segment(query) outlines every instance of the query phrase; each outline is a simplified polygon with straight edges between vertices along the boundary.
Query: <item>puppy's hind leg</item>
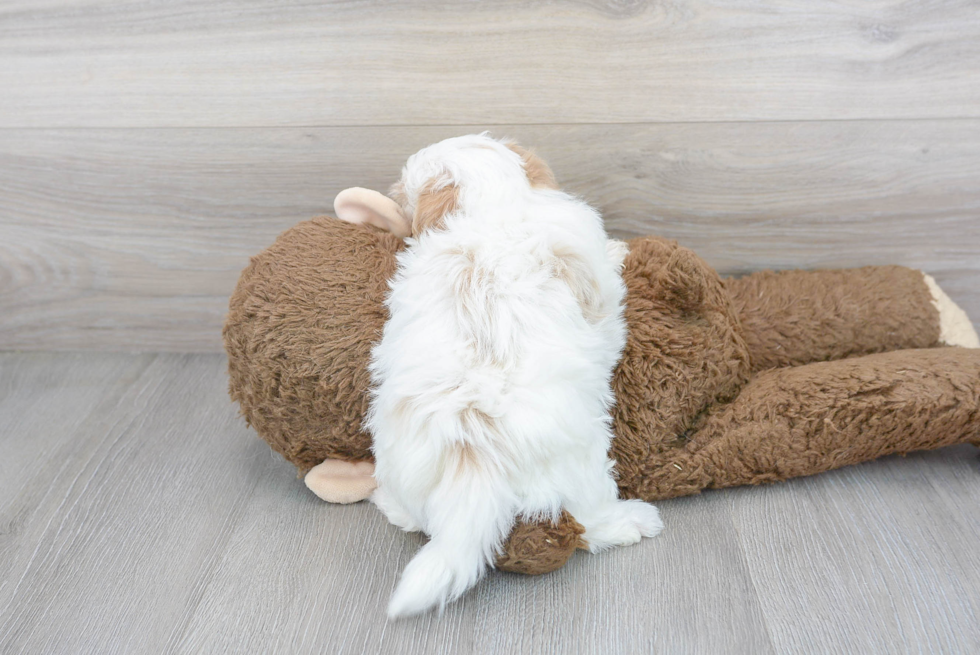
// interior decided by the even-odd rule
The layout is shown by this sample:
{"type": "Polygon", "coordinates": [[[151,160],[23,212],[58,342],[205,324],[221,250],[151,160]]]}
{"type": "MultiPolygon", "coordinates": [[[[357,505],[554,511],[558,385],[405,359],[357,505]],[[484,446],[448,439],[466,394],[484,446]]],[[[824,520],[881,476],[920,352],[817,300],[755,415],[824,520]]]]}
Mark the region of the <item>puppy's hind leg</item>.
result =
{"type": "Polygon", "coordinates": [[[618,490],[611,473],[613,463],[603,458],[603,462],[591,466],[580,476],[581,483],[566,501],[566,508],[585,529],[583,539],[592,553],[613,547],[628,545],[639,542],[642,538],[655,536],[662,531],[663,525],[656,506],[639,500],[622,500],[618,498],[618,490]]]}
{"type": "Polygon", "coordinates": [[[371,502],[374,503],[392,524],[406,532],[413,532],[420,531],[421,527],[416,520],[411,514],[400,502],[385,489],[378,487],[370,497],[371,502]]]}
{"type": "Polygon", "coordinates": [[[389,603],[388,614],[391,619],[420,613],[436,607],[443,608],[446,603],[459,597],[476,583],[495,559],[503,539],[511,528],[516,509],[516,501],[512,492],[499,474],[464,452],[457,457],[450,457],[442,480],[425,505],[426,529],[431,538],[406,567],[389,603]]]}

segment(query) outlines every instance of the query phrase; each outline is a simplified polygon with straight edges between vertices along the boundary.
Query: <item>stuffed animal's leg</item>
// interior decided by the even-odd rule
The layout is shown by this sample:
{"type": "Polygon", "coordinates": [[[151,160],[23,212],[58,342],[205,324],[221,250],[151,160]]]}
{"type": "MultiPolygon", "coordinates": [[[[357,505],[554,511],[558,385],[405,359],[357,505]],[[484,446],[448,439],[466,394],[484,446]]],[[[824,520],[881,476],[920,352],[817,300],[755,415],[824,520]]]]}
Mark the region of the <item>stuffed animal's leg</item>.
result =
{"type": "Polygon", "coordinates": [[[504,481],[487,466],[463,458],[457,466],[449,466],[445,477],[425,502],[425,529],[431,538],[406,567],[388,605],[388,613],[391,618],[413,615],[438,607],[461,596],[479,580],[496,557],[502,542],[511,528],[516,511],[516,500],[504,481]]]}
{"type": "Polygon", "coordinates": [[[816,473],[893,454],[931,449],[963,442],[980,444],[980,350],[951,347],[893,352],[764,372],[755,377],[734,401],[709,415],[685,446],[672,455],[660,455],[636,494],[650,500],[696,492],[700,488],[758,484],[816,473]]]}
{"type": "Polygon", "coordinates": [[[879,266],[842,270],[763,272],[725,281],[740,320],[753,367],[756,371],[889,351],[945,345],[978,346],[976,334],[965,315],[939,288],[934,281],[920,271],[898,266],[879,266]]]}

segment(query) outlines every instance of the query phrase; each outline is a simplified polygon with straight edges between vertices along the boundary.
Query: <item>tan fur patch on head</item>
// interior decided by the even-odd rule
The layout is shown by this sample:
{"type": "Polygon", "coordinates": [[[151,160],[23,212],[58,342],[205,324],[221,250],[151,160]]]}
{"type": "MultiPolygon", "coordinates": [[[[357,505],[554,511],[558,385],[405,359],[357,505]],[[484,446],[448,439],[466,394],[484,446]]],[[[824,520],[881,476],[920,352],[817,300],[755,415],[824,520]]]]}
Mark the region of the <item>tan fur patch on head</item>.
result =
{"type": "Polygon", "coordinates": [[[524,169],[527,176],[532,187],[539,188],[558,190],[559,186],[553,172],[550,168],[541,158],[531,151],[525,149],[513,142],[505,144],[509,149],[521,156],[524,169]]]}
{"type": "Polygon", "coordinates": [[[412,225],[412,235],[417,236],[423,232],[432,229],[439,229],[444,227],[444,217],[458,208],[459,200],[459,187],[452,185],[435,188],[436,182],[430,182],[421,190],[416,205],[412,225]]]}

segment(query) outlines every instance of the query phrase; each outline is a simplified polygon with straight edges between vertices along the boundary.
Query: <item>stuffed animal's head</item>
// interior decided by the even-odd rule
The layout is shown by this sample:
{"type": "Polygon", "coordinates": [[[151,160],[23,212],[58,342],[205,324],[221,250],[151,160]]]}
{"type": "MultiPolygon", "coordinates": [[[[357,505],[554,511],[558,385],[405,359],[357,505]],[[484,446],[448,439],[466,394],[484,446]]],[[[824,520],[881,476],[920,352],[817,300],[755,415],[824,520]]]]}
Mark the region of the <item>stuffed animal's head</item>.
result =
{"type": "Polygon", "coordinates": [[[278,452],[295,465],[301,474],[309,475],[310,488],[330,502],[353,502],[369,497],[374,487],[370,436],[360,426],[368,406],[369,375],[367,369],[371,349],[388,318],[383,300],[396,267],[396,254],[405,244],[400,237],[326,217],[299,223],[281,235],[271,247],[253,258],[242,274],[231,298],[223,336],[229,362],[230,392],[247,421],[278,452]]]}

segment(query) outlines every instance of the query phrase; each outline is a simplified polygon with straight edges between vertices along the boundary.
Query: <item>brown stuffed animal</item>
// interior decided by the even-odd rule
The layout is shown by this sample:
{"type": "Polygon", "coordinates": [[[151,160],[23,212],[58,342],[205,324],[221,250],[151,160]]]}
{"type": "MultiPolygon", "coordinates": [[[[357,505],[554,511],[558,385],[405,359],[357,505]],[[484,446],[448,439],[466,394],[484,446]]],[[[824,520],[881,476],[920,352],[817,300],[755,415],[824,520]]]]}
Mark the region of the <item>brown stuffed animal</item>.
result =
{"type": "MultiPolygon", "coordinates": [[[[924,273],[896,266],[809,272],[761,272],[739,279],[722,279],[693,252],[663,238],[640,238],[630,241],[624,271],[628,341],[613,381],[616,398],[613,450],[622,495],[651,501],[734,485],[765,483],[811,474],[882,456],[970,441],[980,446],[980,354],[978,338],[965,314],[924,273]]],[[[360,428],[367,406],[369,354],[387,319],[383,301],[406,230],[394,202],[370,190],[354,189],[337,196],[336,211],[353,223],[322,216],[291,228],[244,270],[232,298],[223,337],[229,360],[230,392],[246,419],[273,448],[296,466],[316,495],[336,503],[365,499],[374,489],[369,435],[360,428]]],[[[559,523],[518,523],[497,562],[498,568],[532,574],[558,569],[581,544],[582,529],[567,512],[559,523]]],[[[530,154],[524,162],[542,175],[551,171],[530,154]]]]}

